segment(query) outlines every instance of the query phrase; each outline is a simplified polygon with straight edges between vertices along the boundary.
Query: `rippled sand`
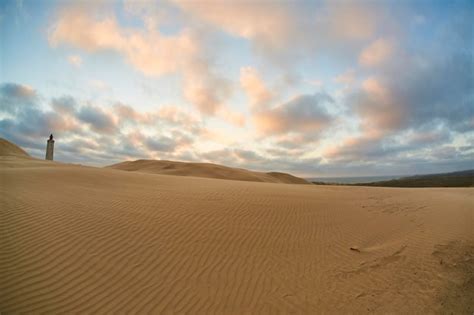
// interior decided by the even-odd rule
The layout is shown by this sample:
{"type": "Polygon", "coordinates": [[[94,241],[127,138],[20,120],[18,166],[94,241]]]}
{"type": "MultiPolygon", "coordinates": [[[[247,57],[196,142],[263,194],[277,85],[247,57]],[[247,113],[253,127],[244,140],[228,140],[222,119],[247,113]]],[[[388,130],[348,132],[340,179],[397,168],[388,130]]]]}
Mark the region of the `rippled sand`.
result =
{"type": "Polygon", "coordinates": [[[373,312],[420,313],[449,311],[472,313],[474,297],[474,189],[402,189],[276,184],[149,174],[59,164],[17,157],[2,157],[0,164],[0,306],[1,312],[54,313],[116,313],[121,312],[242,314],[247,313],[358,313],[373,312]]]}

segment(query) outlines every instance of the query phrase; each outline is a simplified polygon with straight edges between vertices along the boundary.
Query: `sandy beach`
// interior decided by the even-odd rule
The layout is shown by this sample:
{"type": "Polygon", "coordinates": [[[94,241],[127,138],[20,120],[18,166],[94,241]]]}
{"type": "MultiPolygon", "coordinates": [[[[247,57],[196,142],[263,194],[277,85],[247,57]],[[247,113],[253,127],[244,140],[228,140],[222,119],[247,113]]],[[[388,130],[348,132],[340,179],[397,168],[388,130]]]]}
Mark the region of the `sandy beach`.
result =
{"type": "Polygon", "coordinates": [[[405,189],[281,184],[150,174],[56,163],[19,156],[2,156],[0,163],[1,178],[0,245],[0,311],[8,313],[205,313],[231,314],[260,313],[430,313],[450,312],[472,314],[474,305],[474,244],[473,189],[405,189]]]}

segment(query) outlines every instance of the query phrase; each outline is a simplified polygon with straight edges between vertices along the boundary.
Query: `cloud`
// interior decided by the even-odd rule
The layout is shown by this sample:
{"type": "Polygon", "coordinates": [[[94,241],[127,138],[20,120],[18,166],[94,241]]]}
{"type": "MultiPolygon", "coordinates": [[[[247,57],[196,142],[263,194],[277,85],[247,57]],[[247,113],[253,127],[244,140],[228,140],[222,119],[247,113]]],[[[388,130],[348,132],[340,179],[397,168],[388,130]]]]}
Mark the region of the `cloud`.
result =
{"type": "Polygon", "coordinates": [[[76,67],[80,67],[82,64],[82,60],[81,56],[77,55],[71,55],[67,57],[70,64],[76,67]]]}
{"type": "Polygon", "coordinates": [[[384,138],[377,134],[373,135],[368,133],[360,136],[354,136],[344,139],[342,143],[336,146],[329,147],[323,152],[323,156],[327,159],[331,161],[331,163],[342,162],[350,163],[352,161],[356,161],[363,162],[372,161],[377,158],[381,158],[389,152],[380,144],[384,138]]]}
{"type": "Polygon", "coordinates": [[[250,110],[253,123],[257,131],[260,135],[271,136],[281,136],[289,133],[293,133],[293,138],[295,133],[304,133],[308,134],[304,138],[310,142],[314,142],[314,135],[319,133],[330,126],[334,119],[327,109],[335,103],[334,99],[328,94],[324,92],[316,93],[312,95],[305,94],[297,95],[285,103],[272,107],[272,101],[281,95],[275,92],[272,92],[261,78],[257,70],[251,67],[244,67],[240,69],[240,82],[242,87],[250,101],[250,110]]]}
{"type": "Polygon", "coordinates": [[[143,114],[137,111],[132,107],[128,105],[119,102],[114,105],[113,109],[117,116],[120,123],[124,124],[128,122],[135,124],[141,124],[145,125],[152,124],[156,118],[156,114],[151,113],[143,114]]]}
{"type": "Polygon", "coordinates": [[[330,35],[342,40],[365,40],[371,38],[376,32],[377,25],[378,21],[377,17],[381,17],[381,12],[377,10],[377,6],[367,6],[362,3],[352,3],[348,2],[343,4],[337,2],[328,6],[326,15],[328,20],[330,35]]]}
{"type": "Polygon", "coordinates": [[[265,159],[260,155],[255,152],[250,150],[240,149],[235,149],[233,153],[241,162],[248,165],[250,163],[260,162],[265,159]]]}
{"type": "Polygon", "coordinates": [[[173,139],[166,137],[154,138],[156,137],[148,137],[150,138],[145,138],[144,142],[148,149],[152,151],[156,151],[165,152],[174,151],[176,144],[173,140],[173,139]]]}
{"type": "Polygon", "coordinates": [[[325,106],[329,106],[335,102],[332,97],[325,93],[317,93],[312,95],[300,95],[283,104],[273,108],[260,109],[254,113],[253,118],[255,126],[260,133],[267,135],[273,135],[291,132],[320,132],[330,124],[334,119],[325,106]]]}
{"type": "Polygon", "coordinates": [[[63,7],[60,11],[57,19],[50,29],[49,36],[50,43],[55,46],[63,42],[80,47],[88,51],[95,51],[103,49],[111,49],[118,48],[124,44],[122,35],[115,19],[110,16],[105,16],[100,20],[93,19],[96,15],[94,11],[97,7],[87,9],[85,5],[77,5],[75,6],[63,7]]]}
{"type": "Polygon", "coordinates": [[[258,73],[257,70],[251,67],[244,67],[240,69],[240,83],[242,87],[246,93],[253,107],[257,107],[260,105],[265,105],[269,103],[273,97],[272,92],[268,89],[258,73]]]}
{"type": "Polygon", "coordinates": [[[327,2],[322,3],[310,2],[280,2],[276,3],[241,1],[191,1],[173,0],[181,9],[195,19],[204,22],[218,30],[251,41],[256,51],[274,59],[286,59],[292,62],[296,62],[295,56],[302,57],[308,57],[327,49],[340,48],[340,43],[344,42],[346,47],[371,38],[376,31],[378,18],[381,14],[375,11],[373,6],[365,6],[359,3],[355,4],[348,3],[342,4],[327,2]]]}
{"type": "MultiPolygon", "coordinates": [[[[165,3],[127,2],[125,12],[118,12],[123,8],[106,2],[96,5],[89,2],[62,6],[51,25],[48,37],[51,46],[64,49],[65,58],[90,54],[113,54],[119,56],[133,70],[139,72],[153,94],[148,97],[161,100],[162,89],[154,86],[170,78],[180,91],[184,105],[179,99],[143,112],[140,107],[109,99],[106,103],[58,95],[49,95],[47,99],[29,86],[12,83],[0,85],[0,131],[21,141],[31,150],[44,151],[44,135],[54,130],[67,153],[64,158],[75,160],[83,153],[97,161],[138,157],[201,159],[207,157],[245,167],[304,170],[308,172],[327,171],[338,173],[395,169],[401,163],[419,166],[423,163],[449,161],[457,165],[465,165],[469,154],[461,150],[462,146],[470,147],[474,128],[473,102],[472,9],[470,5],[443,6],[448,12],[441,19],[423,5],[409,8],[377,3],[283,2],[278,3],[217,1],[206,2],[170,1],[165,3]],[[334,65],[343,70],[330,80],[341,85],[326,84],[327,91],[313,94],[306,78],[328,78],[334,65]],[[239,111],[243,98],[236,91],[244,93],[250,106],[239,111]],[[423,13],[423,24],[415,23],[419,8],[423,13]],[[266,83],[264,78],[275,78],[266,83]]],[[[92,77],[86,82],[90,88],[107,89],[112,82],[97,82],[92,77]]],[[[321,91],[321,81],[315,80],[316,91],[321,91]]]]}
{"type": "Polygon", "coordinates": [[[376,134],[365,133],[359,136],[355,136],[347,138],[343,141],[342,145],[328,148],[324,153],[324,157],[331,160],[332,163],[350,163],[357,161],[367,163],[380,163],[384,160],[388,163],[397,161],[397,159],[404,159],[409,156],[421,156],[426,159],[433,158],[432,152],[437,148],[444,146],[452,141],[452,135],[444,129],[434,130],[431,128],[427,130],[413,129],[402,131],[402,132],[382,137],[376,134]]]}
{"type": "Polygon", "coordinates": [[[452,141],[451,134],[472,134],[474,123],[474,113],[472,107],[474,103],[474,93],[472,89],[474,78],[471,70],[474,66],[472,54],[457,53],[453,54],[431,55],[425,53],[423,61],[408,56],[402,60],[395,60],[384,66],[376,77],[370,77],[360,83],[360,87],[347,97],[346,103],[360,121],[359,135],[347,137],[337,146],[328,148],[322,155],[333,161],[344,161],[348,162],[358,160],[370,161],[374,163],[389,156],[393,158],[411,152],[412,157],[420,154],[425,158],[431,156],[435,147],[427,148],[426,145],[445,145],[452,141]]]}
{"type": "Polygon", "coordinates": [[[91,80],[89,80],[89,85],[95,89],[99,91],[104,91],[111,90],[111,87],[105,82],[101,80],[93,79],[91,80]]]}
{"type": "Polygon", "coordinates": [[[60,12],[57,19],[53,24],[49,33],[49,40],[53,47],[63,43],[68,44],[92,52],[107,50],[116,51],[124,55],[131,64],[146,75],[157,76],[176,71],[197,52],[197,44],[191,33],[185,30],[175,36],[165,36],[154,30],[142,31],[138,30],[121,28],[113,15],[104,13],[93,8],[87,8],[79,6],[64,7],[60,12]]]}
{"type": "Polygon", "coordinates": [[[36,94],[35,90],[28,86],[14,83],[3,83],[0,87],[0,92],[2,96],[2,97],[9,98],[26,99],[30,99],[35,98],[36,94]]]}
{"type": "Polygon", "coordinates": [[[356,77],[354,69],[350,69],[345,72],[333,78],[335,79],[333,79],[336,83],[345,84],[352,84],[355,80],[356,77]]]}
{"type": "Polygon", "coordinates": [[[148,150],[155,153],[157,152],[162,154],[164,153],[169,155],[166,156],[174,156],[177,150],[189,147],[194,141],[192,138],[178,131],[173,131],[170,136],[159,135],[149,136],[142,136],[138,141],[143,143],[148,150]]]}
{"type": "Polygon", "coordinates": [[[15,104],[20,100],[25,100],[25,106],[20,106],[14,111],[4,106],[0,107],[0,135],[23,147],[34,156],[43,158],[45,141],[51,132],[55,135],[57,150],[56,158],[61,161],[103,165],[126,159],[147,158],[162,158],[175,159],[191,155],[186,150],[191,149],[196,138],[202,134],[204,129],[202,120],[198,116],[188,112],[176,106],[164,106],[149,112],[136,111],[133,106],[118,103],[106,109],[102,106],[88,101],[80,101],[71,96],[67,95],[52,98],[48,100],[37,93],[34,89],[16,83],[0,84],[0,99],[9,104],[15,104]]]}
{"type": "Polygon", "coordinates": [[[361,90],[351,99],[356,113],[361,120],[362,124],[361,129],[365,132],[376,133],[380,136],[383,136],[386,132],[398,129],[404,122],[407,114],[403,106],[398,102],[393,94],[376,78],[369,78],[362,82],[361,90]]]}
{"type": "Polygon", "coordinates": [[[362,88],[351,101],[355,104],[356,110],[363,120],[382,129],[399,130],[413,126],[421,126],[438,122],[446,123],[454,130],[460,129],[473,118],[472,104],[474,103],[474,94],[472,88],[474,81],[474,76],[471,70],[474,66],[472,55],[464,54],[458,54],[453,56],[426,58],[422,63],[415,59],[404,60],[405,67],[403,71],[399,71],[399,65],[395,64],[387,68],[376,78],[370,78],[363,82],[362,88]]]}
{"type": "Polygon", "coordinates": [[[224,108],[222,108],[217,114],[219,117],[228,123],[234,126],[241,127],[245,126],[246,122],[246,119],[244,115],[239,112],[234,111],[224,108]]]}
{"type": "Polygon", "coordinates": [[[28,86],[14,83],[4,83],[0,85],[0,111],[11,114],[17,112],[23,108],[23,107],[34,106],[38,99],[37,95],[35,90],[28,86]]]}
{"type": "MultiPolygon", "coordinates": [[[[192,129],[194,133],[202,131],[202,120],[198,117],[184,110],[178,106],[169,105],[160,107],[158,110],[150,112],[142,113],[138,112],[130,106],[122,103],[118,103],[114,105],[114,110],[117,115],[119,120],[135,124],[140,124],[149,125],[155,123],[158,119],[169,123],[182,125],[185,129],[192,129]]],[[[223,107],[216,112],[216,116],[233,125],[238,126],[243,126],[245,123],[245,117],[241,114],[223,107]]]]}
{"type": "Polygon", "coordinates": [[[167,128],[177,128],[190,134],[199,135],[203,130],[203,121],[196,115],[176,106],[171,105],[163,106],[153,111],[143,112],[135,110],[133,106],[121,103],[116,103],[113,107],[113,113],[119,124],[122,127],[129,125],[136,127],[150,127],[155,126],[158,121],[160,125],[167,128]]]}
{"type": "MultiPolygon", "coordinates": [[[[197,127],[201,125],[201,121],[199,117],[188,112],[177,106],[173,106],[169,105],[170,106],[165,106],[161,107],[158,111],[158,116],[162,119],[172,123],[184,126],[193,127],[197,127]]],[[[194,132],[196,130],[190,129],[194,132]]]]}
{"type": "Polygon", "coordinates": [[[289,28],[293,25],[293,17],[288,13],[292,8],[286,4],[280,3],[275,3],[270,6],[260,2],[244,2],[222,1],[199,2],[183,1],[175,1],[183,10],[211,24],[221,28],[227,32],[244,38],[260,40],[262,45],[281,46],[285,43],[285,39],[290,36],[290,32],[289,28]]]}
{"type": "Polygon", "coordinates": [[[323,85],[323,81],[322,80],[314,79],[312,80],[306,80],[305,82],[314,86],[319,87],[323,85]]]}
{"type": "Polygon", "coordinates": [[[75,113],[76,109],[78,106],[77,102],[73,97],[69,96],[60,96],[62,97],[53,98],[51,101],[51,106],[54,111],[59,113],[62,114],[67,114],[71,115],[71,114],[75,113]]]}
{"type": "Polygon", "coordinates": [[[295,153],[300,156],[308,151],[308,146],[313,146],[319,142],[320,138],[322,138],[319,131],[315,133],[314,132],[302,133],[292,133],[280,135],[276,138],[274,143],[275,147],[285,150],[287,156],[295,153]]]}
{"type": "Polygon", "coordinates": [[[77,118],[82,121],[89,125],[94,131],[98,132],[102,132],[111,134],[117,131],[117,126],[114,120],[113,116],[98,107],[87,105],[82,107],[81,107],[77,114],[77,118]]]}
{"type": "Polygon", "coordinates": [[[205,115],[213,115],[224,105],[224,101],[229,95],[231,91],[230,85],[226,79],[220,76],[212,69],[212,65],[201,44],[201,40],[197,33],[185,28],[172,35],[161,33],[152,22],[147,29],[143,30],[121,27],[113,14],[105,13],[96,7],[88,8],[81,6],[72,6],[61,9],[57,18],[50,28],[49,41],[53,47],[63,44],[74,46],[89,52],[114,51],[124,56],[133,67],[147,76],[160,76],[172,73],[180,73],[183,78],[183,94],[185,98],[205,115]]]}
{"type": "Polygon", "coordinates": [[[185,76],[183,89],[185,98],[189,101],[201,112],[207,115],[215,115],[220,110],[225,107],[224,102],[230,95],[232,91],[230,82],[227,80],[213,73],[206,62],[192,61],[183,68],[184,78],[185,76]]]}
{"type": "Polygon", "coordinates": [[[62,134],[76,133],[80,134],[81,130],[75,121],[69,115],[59,111],[51,110],[53,107],[59,108],[59,103],[64,103],[65,99],[55,99],[52,101],[51,108],[44,110],[40,105],[43,100],[33,88],[19,84],[13,83],[5,83],[0,85],[0,100],[2,105],[0,108],[0,113],[8,114],[0,116],[0,134],[10,140],[26,148],[38,149],[43,147],[43,141],[39,142],[38,139],[46,138],[51,132],[62,134]]]}
{"type": "Polygon", "coordinates": [[[387,61],[392,55],[394,50],[394,46],[393,41],[386,39],[378,39],[372,43],[362,51],[359,57],[359,62],[361,65],[371,67],[379,65],[387,61]]]}
{"type": "Polygon", "coordinates": [[[414,65],[413,68],[400,78],[404,84],[400,84],[395,80],[395,76],[391,75],[392,80],[389,84],[392,92],[404,107],[405,111],[409,113],[407,117],[410,124],[425,124],[435,120],[443,121],[456,130],[464,124],[473,119],[474,115],[472,104],[474,104],[474,92],[472,88],[474,85],[474,74],[472,70],[474,67],[474,60],[472,54],[458,54],[442,58],[437,58],[431,61],[429,67],[425,65],[421,64],[414,65]]]}
{"type": "Polygon", "coordinates": [[[381,172],[388,173],[388,169],[396,169],[399,174],[409,173],[415,170],[437,171],[433,165],[438,165],[447,171],[465,168],[473,158],[459,150],[459,145],[453,144],[473,137],[474,123],[474,113],[472,107],[474,103],[474,93],[472,89],[474,83],[472,45],[472,38],[464,37],[468,33],[472,33],[472,28],[466,22],[464,9],[462,14],[452,12],[453,19],[447,19],[440,30],[433,32],[430,45],[418,46],[414,51],[408,37],[398,37],[395,56],[395,40],[378,39],[361,52],[359,60],[367,77],[347,91],[344,102],[350,116],[360,124],[355,134],[345,134],[336,145],[326,145],[322,153],[329,171],[338,166],[354,173],[357,169],[367,172],[381,172]]]}

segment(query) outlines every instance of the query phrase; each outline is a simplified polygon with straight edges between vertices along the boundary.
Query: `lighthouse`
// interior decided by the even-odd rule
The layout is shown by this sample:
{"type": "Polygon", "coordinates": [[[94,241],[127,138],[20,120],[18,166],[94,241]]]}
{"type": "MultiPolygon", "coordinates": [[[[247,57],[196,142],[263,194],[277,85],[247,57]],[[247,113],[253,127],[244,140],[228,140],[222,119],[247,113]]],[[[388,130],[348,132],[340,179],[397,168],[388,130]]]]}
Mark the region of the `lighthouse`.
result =
{"type": "Polygon", "coordinates": [[[48,160],[53,160],[54,146],[54,141],[52,133],[47,141],[46,155],[45,159],[48,160]]]}

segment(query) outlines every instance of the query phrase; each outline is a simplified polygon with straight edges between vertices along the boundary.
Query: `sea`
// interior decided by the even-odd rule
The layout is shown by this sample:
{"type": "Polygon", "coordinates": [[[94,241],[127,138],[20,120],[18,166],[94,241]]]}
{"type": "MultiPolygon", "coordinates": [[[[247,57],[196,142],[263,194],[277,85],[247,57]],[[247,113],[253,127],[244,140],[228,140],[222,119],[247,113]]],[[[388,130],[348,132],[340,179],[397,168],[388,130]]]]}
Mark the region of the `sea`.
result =
{"type": "Polygon", "coordinates": [[[360,183],[367,183],[374,182],[383,181],[401,178],[402,177],[406,177],[406,175],[393,175],[389,176],[372,176],[350,177],[324,177],[306,178],[306,180],[311,181],[317,182],[332,183],[353,184],[360,183]]]}

